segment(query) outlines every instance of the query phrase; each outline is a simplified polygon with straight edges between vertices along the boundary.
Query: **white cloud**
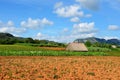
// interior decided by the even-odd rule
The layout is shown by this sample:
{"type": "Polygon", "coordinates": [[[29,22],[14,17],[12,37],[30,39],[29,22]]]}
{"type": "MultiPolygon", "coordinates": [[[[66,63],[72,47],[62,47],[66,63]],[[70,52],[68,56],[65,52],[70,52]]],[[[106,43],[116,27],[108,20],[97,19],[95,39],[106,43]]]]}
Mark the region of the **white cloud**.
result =
{"type": "Polygon", "coordinates": [[[88,33],[84,34],[73,34],[65,35],[53,36],[49,36],[49,38],[47,38],[47,39],[59,42],[69,42],[67,43],[74,41],[76,39],[81,38],[92,37],[96,34],[95,33],[91,33],[87,34],[88,33]]]}
{"type": "Polygon", "coordinates": [[[80,6],[78,5],[72,5],[68,6],[56,8],[54,12],[59,16],[64,17],[76,17],[76,16],[80,17],[84,17],[84,12],[82,11],[80,6]]]}
{"type": "Polygon", "coordinates": [[[108,40],[109,39],[120,39],[117,37],[105,36],[104,39],[108,40]]]}
{"type": "Polygon", "coordinates": [[[99,0],[76,0],[76,2],[78,2],[84,7],[88,9],[93,10],[95,11],[99,9],[99,0]]]}
{"type": "MultiPolygon", "coordinates": [[[[47,18],[40,19],[36,19],[34,20],[30,18],[26,21],[23,21],[21,22],[19,27],[15,26],[13,21],[9,21],[5,23],[1,21],[0,22],[0,32],[2,32],[7,33],[5,32],[10,33],[16,36],[20,36],[21,33],[25,33],[25,32],[29,31],[28,28],[32,28],[33,29],[37,28],[41,27],[39,28],[43,27],[48,26],[53,24],[53,22],[46,19],[47,18]]],[[[37,36],[38,37],[42,36],[43,38],[42,34],[39,33],[37,36]]]]}
{"type": "Polygon", "coordinates": [[[92,23],[86,23],[74,24],[73,27],[73,34],[85,33],[89,33],[96,32],[96,30],[94,28],[95,25],[94,22],[90,22],[92,23]]]}
{"type": "Polygon", "coordinates": [[[70,30],[68,28],[64,28],[63,31],[64,32],[68,32],[70,30]]]}
{"type": "Polygon", "coordinates": [[[26,31],[26,29],[24,28],[22,28],[18,27],[20,28],[16,27],[15,27],[14,23],[11,21],[6,22],[8,23],[2,23],[4,22],[0,21],[0,32],[4,32],[15,33],[22,33],[26,31]]]}
{"type": "Polygon", "coordinates": [[[73,22],[79,22],[80,20],[80,18],[89,18],[93,16],[90,14],[85,14],[81,7],[81,5],[76,3],[77,4],[75,4],[64,6],[62,2],[58,2],[57,4],[56,2],[54,9],[54,13],[56,13],[59,17],[70,18],[70,21],[73,22]]]}
{"type": "Polygon", "coordinates": [[[78,38],[85,38],[90,37],[94,37],[97,32],[97,30],[95,28],[95,23],[93,22],[88,23],[87,22],[85,23],[74,24],[73,26],[73,29],[71,35],[71,36],[74,40],[78,38]]]}
{"type": "Polygon", "coordinates": [[[26,21],[22,21],[21,24],[22,27],[30,28],[35,29],[35,28],[39,28],[47,26],[53,25],[53,22],[46,19],[47,18],[40,19],[36,19],[28,18],[28,20],[26,21]]]}
{"type": "MultiPolygon", "coordinates": [[[[112,8],[116,10],[120,10],[120,0],[114,0],[113,2],[112,0],[105,0],[109,5],[112,8]]],[[[103,0],[104,1],[104,0],[103,0]]]]}
{"type": "Polygon", "coordinates": [[[22,28],[9,27],[1,27],[0,30],[0,32],[4,32],[17,33],[21,33],[26,31],[26,29],[22,28]]]}
{"type": "Polygon", "coordinates": [[[43,34],[39,32],[36,36],[36,37],[40,37],[38,38],[43,37],[43,34]]]}
{"type": "Polygon", "coordinates": [[[120,27],[116,25],[109,25],[108,28],[110,30],[120,30],[120,27]]]}
{"type": "Polygon", "coordinates": [[[74,17],[69,20],[72,22],[79,22],[81,20],[77,17],[74,17]]]}
{"type": "Polygon", "coordinates": [[[12,33],[13,36],[18,37],[22,37],[20,35],[12,33]]]}
{"type": "Polygon", "coordinates": [[[55,9],[61,7],[63,4],[63,2],[59,2],[57,3],[56,3],[54,7],[55,9]]]}
{"type": "Polygon", "coordinates": [[[41,33],[41,32],[38,33],[34,36],[36,37],[32,37],[35,39],[44,40],[44,39],[49,40],[49,36],[41,33]]]}
{"type": "Polygon", "coordinates": [[[94,33],[90,32],[92,33],[82,33],[76,34],[72,34],[72,36],[74,40],[80,38],[85,38],[90,37],[94,37],[96,33],[92,32],[94,33]]]}
{"type": "Polygon", "coordinates": [[[88,18],[92,17],[92,15],[90,14],[86,14],[85,17],[88,18]]]}
{"type": "Polygon", "coordinates": [[[6,23],[2,23],[4,22],[0,21],[0,27],[13,27],[14,25],[14,23],[10,20],[6,23]]]}
{"type": "Polygon", "coordinates": [[[44,17],[41,21],[41,24],[44,25],[53,25],[53,22],[48,20],[45,18],[44,17]]]}
{"type": "Polygon", "coordinates": [[[70,43],[71,39],[70,40],[71,36],[59,35],[61,36],[56,35],[58,36],[53,35],[55,36],[51,36],[47,34],[43,34],[39,32],[35,37],[34,39],[45,40],[43,39],[47,40],[59,42],[68,42],[69,41],[70,43]]]}
{"type": "Polygon", "coordinates": [[[68,33],[68,28],[64,28],[62,32],[63,33],[63,31],[66,33],[63,34],[60,34],[52,36],[48,34],[47,35],[39,33],[38,33],[36,38],[39,39],[45,39],[59,42],[71,42],[78,38],[82,38],[91,37],[95,36],[96,32],[96,29],[94,28],[95,26],[94,22],[90,22],[92,23],[82,23],[74,25],[72,31],[69,31],[68,33]]]}
{"type": "Polygon", "coordinates": [[[42,34],[40,31],[39,34],[38,32],[34,38],[34,39],[45,40],[43,39],[47,40],[51,40],[56,41],[53,39],[57,38],[54,36],[50,36],[47,34],[42,34]]]}
{"type": "Polygon", "coordinates": [[[14,26],[14,23],[12,21],[8,21],[7,25],[10,26],[14,26]]]}

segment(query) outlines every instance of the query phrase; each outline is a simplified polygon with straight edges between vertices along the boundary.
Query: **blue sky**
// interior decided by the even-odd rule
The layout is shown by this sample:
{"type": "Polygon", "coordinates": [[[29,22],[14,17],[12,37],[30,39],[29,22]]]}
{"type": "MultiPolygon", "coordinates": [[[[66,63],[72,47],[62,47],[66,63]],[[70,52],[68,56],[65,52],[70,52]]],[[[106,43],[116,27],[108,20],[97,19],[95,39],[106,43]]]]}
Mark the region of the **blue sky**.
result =
{"type": "Polygon", "coordinates": [[[120,39],[120,13],[120,0],[73,0],[26,0],[0,0],[0,32],[7,32],[12,34],[16,36],[27,37],[31,37],[35,39],[46,39],[61,42],[70,42],[78,38],[95,37],[106,38],[104,39],[116,38],[120,39]]]}

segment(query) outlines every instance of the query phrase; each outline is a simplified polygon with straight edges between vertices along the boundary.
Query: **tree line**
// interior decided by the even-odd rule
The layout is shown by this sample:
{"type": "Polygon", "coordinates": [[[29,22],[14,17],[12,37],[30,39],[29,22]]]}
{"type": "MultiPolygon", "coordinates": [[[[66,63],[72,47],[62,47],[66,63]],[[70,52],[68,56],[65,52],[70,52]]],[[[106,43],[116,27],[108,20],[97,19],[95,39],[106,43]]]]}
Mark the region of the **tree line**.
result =
{"type": "Polygon", "coordinates": [[[103,43],[98,42],[92,43],[90,41],[86,41],[85,44],[87,47],[99,47],[108,48],[112,48],[111,44],[103,43]]]}

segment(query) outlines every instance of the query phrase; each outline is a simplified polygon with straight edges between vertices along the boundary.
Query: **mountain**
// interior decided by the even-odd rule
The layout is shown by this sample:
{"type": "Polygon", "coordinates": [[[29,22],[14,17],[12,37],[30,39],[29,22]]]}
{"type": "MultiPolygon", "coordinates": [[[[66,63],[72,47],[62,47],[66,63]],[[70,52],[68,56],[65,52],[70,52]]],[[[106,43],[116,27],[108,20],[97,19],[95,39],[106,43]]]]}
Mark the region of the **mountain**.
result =
{"type": "Polygon", "coordinates": [[[20,40],[24,40],[26,38],[20,37],[16,37],[9,33],[0,33],[0,40],[13,39],[20,40]]]}
{"type": "MultiPolygon", "coordinates": [[[[0,44],[8,44],[21,43],[36,43],[41,44],[45,43],[46,44],[56,44],[63,45],[57,42],[45,40],[40,40],[36,41],[38,40],[34,40],[31,38],[26,38],[20,37],[16,37],[9,33],[0,33],[0,44]]],[[[100,38],[92,37],[88,37],[90,38],[77,39],[73,41],[76,42],[80,42],[78,43],[82,42],[85,43],[86,41],[90,41],[92,43],[96,43],[96,42],[100,43],[104,43],[111,44],[120,45],[120,40],[116,39],[108,39],[108,40],[100,38]]]]}
{"type": "Polygon", "coordinates": [[[0,39],[12,38],[13,38],[15,37],[11,34],[7,33],[0,33],[0,39]]]}
{"type": "Polygon", "coordinates": [[[27,38],[17,37],[16,37],[9,33],[0,33],[0,44],[13,44],[19,42],[25,42],[23,41],[27,38]]]}
{"type": "Polygon", "coordinates": [[[100,43],[104,43],[111,44],[120,45],[120,40],[116,39],[108,39],[108,40],[94,37],[88,37],[90,38],[77,39],[73,41],[75,42],[82,43],[80,42],[85,43],[87,41],[91,42],[92,43],[96,43],[96,42],[100,43]]]}
{"type": "Polygon", "coordinates": [[[107,43],[112,44],[116,44],[120,45],[120,40],[116,39],[111,39],[107,40],[107,43]]]}

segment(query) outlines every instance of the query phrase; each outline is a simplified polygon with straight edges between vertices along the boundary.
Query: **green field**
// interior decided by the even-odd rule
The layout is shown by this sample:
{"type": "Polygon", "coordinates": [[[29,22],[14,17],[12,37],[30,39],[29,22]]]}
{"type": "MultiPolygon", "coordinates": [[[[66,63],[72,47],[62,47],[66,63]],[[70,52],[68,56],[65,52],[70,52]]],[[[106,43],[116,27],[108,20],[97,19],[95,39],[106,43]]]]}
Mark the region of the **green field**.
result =
{"type": "Polygon", "coordinates": [[[97,48],[93,47],[90,47],[88,52],[75,52],[65,51],[61,51],[47,50],[42,48],[30,46],[20,45],[0,45],[0,56],[120,56],[120,49],[113,50],[105,48],[101,48],[95,47],[97,48]]]}

